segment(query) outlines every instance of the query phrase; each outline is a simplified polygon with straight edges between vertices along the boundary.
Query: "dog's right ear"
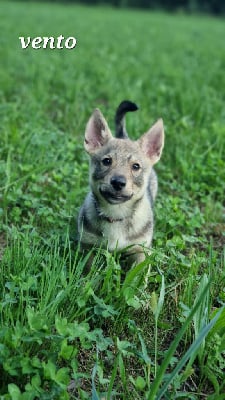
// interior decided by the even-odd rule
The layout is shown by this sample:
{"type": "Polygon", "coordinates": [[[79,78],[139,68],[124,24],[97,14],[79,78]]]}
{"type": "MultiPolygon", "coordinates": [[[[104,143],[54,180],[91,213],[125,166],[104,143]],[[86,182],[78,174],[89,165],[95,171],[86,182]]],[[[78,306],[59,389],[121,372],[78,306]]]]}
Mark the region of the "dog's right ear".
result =
{"type": "Polygon", "coordinates": [[[87,124],[85,134],[85,138],[84,145],[85,149],[89,154],[93,154],[94,153],[100,148],[106,144],[111,138],[112,140],[112,135],[105,119],[99,109],[96,109],[93,113],[87,124]]]}

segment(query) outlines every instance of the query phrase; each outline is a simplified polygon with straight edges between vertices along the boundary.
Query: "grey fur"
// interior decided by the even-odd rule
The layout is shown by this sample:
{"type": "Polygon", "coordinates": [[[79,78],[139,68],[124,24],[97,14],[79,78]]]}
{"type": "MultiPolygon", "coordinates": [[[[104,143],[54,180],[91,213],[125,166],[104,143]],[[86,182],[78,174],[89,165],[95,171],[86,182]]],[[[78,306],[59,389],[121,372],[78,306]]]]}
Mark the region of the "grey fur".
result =
{"type": "Polygon", "coordinates": [[[78,221],[78,229],[81,246],[103,245],[110,251],[121,250],[130,246],[134,246],[128,252],[133,253],[130,262],[140,262],[144,257],[143,246],[150,249],[153,233],[153,206],[157,192],[157,175],[152,167],[160,158],[164,142],[163,122],[159,119],[148,132],[141,136],[140,140],[134,141],[129,139],[113,138],[106,121],[99,110],[95,110],[86,127],[85,140],[85,148],[90,156],[90,190],[80,210],[78,221]]]}

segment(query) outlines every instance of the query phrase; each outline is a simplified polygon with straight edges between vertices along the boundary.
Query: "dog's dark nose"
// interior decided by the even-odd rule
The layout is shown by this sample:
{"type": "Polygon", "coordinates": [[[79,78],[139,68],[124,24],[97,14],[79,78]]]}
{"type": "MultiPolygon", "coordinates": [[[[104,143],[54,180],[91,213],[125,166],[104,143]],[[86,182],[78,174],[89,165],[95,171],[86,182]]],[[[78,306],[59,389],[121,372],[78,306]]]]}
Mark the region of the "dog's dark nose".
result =
{"type": "Polygon", "coordinates": [[[121,191],[126,185],[126,178],[122,175],[116,175],[111,178],[110,182],[113,188],[117,191],[121,191]]]}

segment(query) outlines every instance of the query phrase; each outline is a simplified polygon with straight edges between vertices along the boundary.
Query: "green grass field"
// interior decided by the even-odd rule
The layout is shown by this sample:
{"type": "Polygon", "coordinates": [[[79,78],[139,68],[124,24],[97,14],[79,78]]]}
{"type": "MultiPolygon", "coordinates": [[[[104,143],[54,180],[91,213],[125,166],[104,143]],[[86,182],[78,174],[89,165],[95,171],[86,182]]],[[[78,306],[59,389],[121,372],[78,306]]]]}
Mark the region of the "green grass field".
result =
{"type": "Polygon", "coordinates": [[[168,15],[159,13],[41,3],[1,2],[0,69],[0,371],[0,400],[103,399],[133,400],[148,399],[202,399],[225,400],[225,310],[224,220],[225,166],[225,63],[224,20],[201,16],[168,15]],[[83,149],[83,141],[85,125],[94,108],[99,107],[113,127],[114,110],[123,99],[129,99],[139,104],[139,111],[127,117],[127,127],[131,137],[137,138],[150,127],[157,118],[164,117],[166,141],[162,158],[156,168],[159,180],[159,192],[155,208],[155,229],[152,253],[145,263],[125,273],[121,269],[118,255],[97,250],[91,270],[87,273],[85,266],[90,254],[80,254],[75,241],[77,213],[88,190],[88,159],[83,149]],[[19,36],[58,36],[76,36],[77,44],[75,50],[21,49],[19,36]],[[151,274],[146,281],[146,265],[151,263],[151,274]]]}

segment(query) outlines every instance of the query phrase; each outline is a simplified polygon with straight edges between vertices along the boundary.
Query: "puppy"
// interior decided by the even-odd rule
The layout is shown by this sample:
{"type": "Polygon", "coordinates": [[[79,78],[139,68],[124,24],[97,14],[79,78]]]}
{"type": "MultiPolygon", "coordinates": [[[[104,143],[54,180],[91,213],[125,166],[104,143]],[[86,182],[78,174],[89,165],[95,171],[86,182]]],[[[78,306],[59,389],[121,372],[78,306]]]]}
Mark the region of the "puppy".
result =
{"type": "Polygon", "coordinates": [[[164,131],[162,118],[158,120],[153,126],[136,141],[130,140],[125,128],[125,115],[127,111],[135,111],[138,107],[130,101],[124,101],[118,107],[115,118],[116,126],[116,135],[113,137],[106,121],[99,109],[94,111],[86,126],[84,146],[90,157],[90,190],[80,210],[78,220],[78,230],[81,247],[85,248],[100,245],[105,247],[111,252],[115,250],[119,251],[124,250],[130,267],[134,263],[139,263],[144,260],[146,251],[151,245],[153,233],[153,205],[157,192],[157,176],[152,166],[160,160],[164,142],[164,131]]]}

